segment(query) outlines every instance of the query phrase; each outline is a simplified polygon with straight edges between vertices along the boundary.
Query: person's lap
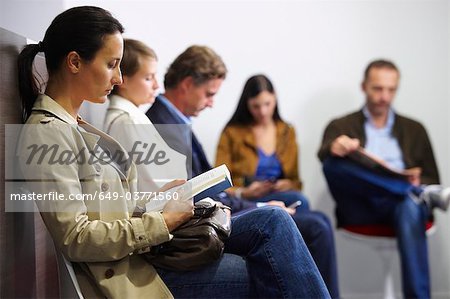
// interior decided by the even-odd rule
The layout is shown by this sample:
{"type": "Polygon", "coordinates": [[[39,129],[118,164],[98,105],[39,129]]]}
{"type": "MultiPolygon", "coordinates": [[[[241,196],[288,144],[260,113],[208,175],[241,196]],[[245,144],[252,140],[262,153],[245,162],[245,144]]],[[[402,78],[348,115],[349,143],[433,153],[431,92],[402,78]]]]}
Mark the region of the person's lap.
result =
{"type": "Polygon", "coordinates": [[[325,285],[291,217],[281,209],[274,207],[265,207],[250,211],[232,219],[232,233],[225,243],[225,255],[220,261],[197,271],[180,273],[157,269],[163,280],[176,297],[206,297],[211,298],[236,297],[312,297],[323,298],[329,296],[325,285]],[[291,248],[292,252],[286,252],[285,247],[291,248]],[[234,289],[232,291],[230,285],[234,285],[234,289]]]}
{"type": "Polygon", "coordinates": [[[421,188],[413,186],[406,180],[378,173],[357,164],[357,163],[347,159],[341,158],[332,158],[330,157],[323,161],[323,170],[328,183],[332,185],[340,184],[342,188],[346,188],[354,194],[358,196],[367,196],[367,194],[378,197],[389,197],[401,199],[406,195],[412,192],[416,193],[421,192],[421,188]]]}
{"type": "Polygon", "coordinates": [[[195,271],[177,272],[161,269],[157,269],[158,273],[173,294],[175,298],[249,298],[249,283],[247,270],[245,261],[241,256],[230,254],[225,254],[219,261],[195,271]]]}
{"type": "Polygon", "coordinates": [[[404,180],[387,176],[373,172],[346,159],[338,158],[329,158],[324,161],[323,170],[331,193],[337,204],[336,211],[339,226],[346,225],[371,224],[383,224],[394,225],[394,212],[399,203],[406,199],[413,200],[412,194],[421,192],[421,188],[413,186],[404,180]]]}

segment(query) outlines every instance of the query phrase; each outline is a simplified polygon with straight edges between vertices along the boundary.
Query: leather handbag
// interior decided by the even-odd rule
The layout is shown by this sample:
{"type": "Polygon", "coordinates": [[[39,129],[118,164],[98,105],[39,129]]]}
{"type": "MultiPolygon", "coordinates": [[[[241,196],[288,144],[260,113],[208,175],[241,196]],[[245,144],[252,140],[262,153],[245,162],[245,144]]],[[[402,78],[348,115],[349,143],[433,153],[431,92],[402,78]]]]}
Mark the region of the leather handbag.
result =
{"type": "Polygon", "coordinates": [[[171,232],[173,238],[169,241],[153,247],[150,252],[144,254],[146,260],[155,266],[161,268],[174,271],[188,271],[197,269],[218,260],[223,254],[224,246],[224,242],[229,236],[231,232],[231,223],[230,218],[225,210],[231,209],[219,202],[214,201],[208,198],[198,201],[194,206],[194,215],[190,220],[171,232]]]}

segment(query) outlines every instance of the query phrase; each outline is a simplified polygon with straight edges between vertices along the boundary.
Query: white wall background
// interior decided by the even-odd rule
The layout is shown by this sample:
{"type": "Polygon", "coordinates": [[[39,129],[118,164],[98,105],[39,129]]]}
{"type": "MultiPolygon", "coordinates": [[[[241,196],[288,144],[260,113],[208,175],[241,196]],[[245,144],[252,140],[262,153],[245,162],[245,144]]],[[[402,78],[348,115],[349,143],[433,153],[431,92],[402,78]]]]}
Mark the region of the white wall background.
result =
{"type": "MultiPolygon", "coordinates": [[[[125,36],[142,40],[156,50],[160,63],[160,80],[171,61],[190,44],[205,44],[216,50],[227,64],[229,75],[216,98],[215,107],[202,113],[194,122],[194,128],[212,163],[215,156],[215,149],[220,131],[234,110],[245,80],[255,73],[265,73],[272,79],[278,92],[280,110],[283,117],[295,126],[301,149],[301,172],[305,185],[305,191],[314,208],[324,211],[333,219],[333,203],[326,186],[316,154],[324,127],[332,118],[360,108],[364,99],[360,87],[363,70],[370,60],[381,57],[390,59],[397,63],[402,73],[401,84],[395,104],[397,110],[422,121],[427,128],[433,143],[443,183],[450,186],[450,104],[450,87],[449,83],[450,55],[449,49],[450,13],[450,1],[381,1],[228,1],[84,1],[0,0],[0,26],[39,41],[55,15],[69,7],[88,4],[100,6],[111,11],[126,27],[125,36]]],[[[336,233],[341,292],[344,297],[367,298],[369,294],[378,297],[382,284],[380,259],[364,246],[347,240],[336,233]]],[[[450,213],[445,214],[437,211],[438,230],[429,240],[433,294],[435,298],[450,298],[450,213]]],[[[93,123],[101,124],[105,107],[88,105],[83,111],[93,123]]],[[[394,261],[396,290],[400,292],[398,257],[394,261]]]]}

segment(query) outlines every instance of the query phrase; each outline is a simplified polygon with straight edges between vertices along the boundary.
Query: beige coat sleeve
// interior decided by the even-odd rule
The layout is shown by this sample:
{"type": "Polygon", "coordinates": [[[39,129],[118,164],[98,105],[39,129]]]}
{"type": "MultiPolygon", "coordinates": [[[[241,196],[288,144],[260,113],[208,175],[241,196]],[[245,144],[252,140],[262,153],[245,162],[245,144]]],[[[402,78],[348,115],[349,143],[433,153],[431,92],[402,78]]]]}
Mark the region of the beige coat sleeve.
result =
{"type": "Polygon", "coordinates": [[[277,144],[277,152],[279,152],[279,158],[281,162],[285,178],[291,180],[293,185],[294,189],[301,190],[302,188],[302,183],[300,179],[299,170],[299,148],[297,142],[296,133],[294,127],[289,125],[287,128],[287,133],[284,137],[277,136],[278,139],[283,139],[282,144],[277,144]]]}
{"type": "Polygon", "coordinates": [[[136,172],[134,165],[129,169],[125,179],[120,177],[118,171],[113,166],[95,158],[89,150],[91,146],[76,127],[56,120],[46,124],[28,125],[22,134],[18,151],[20,167],[30,191],[39,194],[48,194],[52,192],[63,194],[64,200],[52,201],[48,200],[36,201],[45,223],[56,245],[71,261],[94,262],[117,260],[135,252],[144,251],[149,247],[169,240],[169,233],[161,213],[144,213],[142,218],[131,218],[129,214],[133,211],[135,203],[125,197],[127,192],[132,195],[135,190],[136,172]],[[31,153],[33,144],[48,150],[43,156],[43,151],[31,153]],[[110,194],[110,198],[106,199],[105,194],[110,194]],[[103,193],[103,200],[99,195],[103,193]]]}

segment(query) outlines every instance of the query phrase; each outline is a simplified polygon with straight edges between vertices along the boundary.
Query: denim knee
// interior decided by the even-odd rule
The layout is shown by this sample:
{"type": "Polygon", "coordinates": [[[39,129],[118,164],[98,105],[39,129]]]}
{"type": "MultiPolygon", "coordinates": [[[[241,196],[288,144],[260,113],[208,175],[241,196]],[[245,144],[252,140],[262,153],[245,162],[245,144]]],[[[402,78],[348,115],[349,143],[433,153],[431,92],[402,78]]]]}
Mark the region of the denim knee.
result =
{"type": "Polygon", "coordinates": [[[416,204],[410,197],[405,197],[405,199],[397,204],[394,211],[394,218],[393,216],[394,225],[396,229],[397,237],[400,238],[408,236],[409,237],[420,235],[424,235],[425,233],[426,225],[425,227],[427,216],[426,218],[426,213],[427,207],[423,204],[416,204]]]}
{"type": "Polygon", "coordinates": [[[276,206],[263,206],[255,211],[259,213],[259,217],[254,217],[254,225],[258,226],[258,228],[263,229],[265,233],[272,234],[277,228],[285,232],[295,229],[296,232],[296,226],[291,217],[284,209],[276,206]]]}
{"type": "Polygon", "coordinates": [[[395,215],[394,219],[398,219],[399,221],[406,222],[418,222],[423,221],[427,218],[424,217],[425,208],[422,204],[418,204],[407,195],[404,200],[400,201],[395,208],[395,215]]]}
{"type": "Polygon", "coordinates": [[[324,214],[320,212],[315,211],[311,211],[311,212],[299,214],[295,214],[293,217],[296,224],[301,233],[307,242],[312,242],[315,240],[320,240],[321,243],[325,242],[330,244],[334,243],[333,231],[331,223],[328,217],[324,214]]]}
{"type": "Polygon", "coordinates": [[[268,218],[285,219],[289,219],[289,215],[283,208],[276,206],[265,206],[260,208],[257,210],[261,213],[261,218],[263,218],[260,220],[268,220],[268,218]],[[262,217],[262,216],[266,216],[264,217],[262,217]]]}

